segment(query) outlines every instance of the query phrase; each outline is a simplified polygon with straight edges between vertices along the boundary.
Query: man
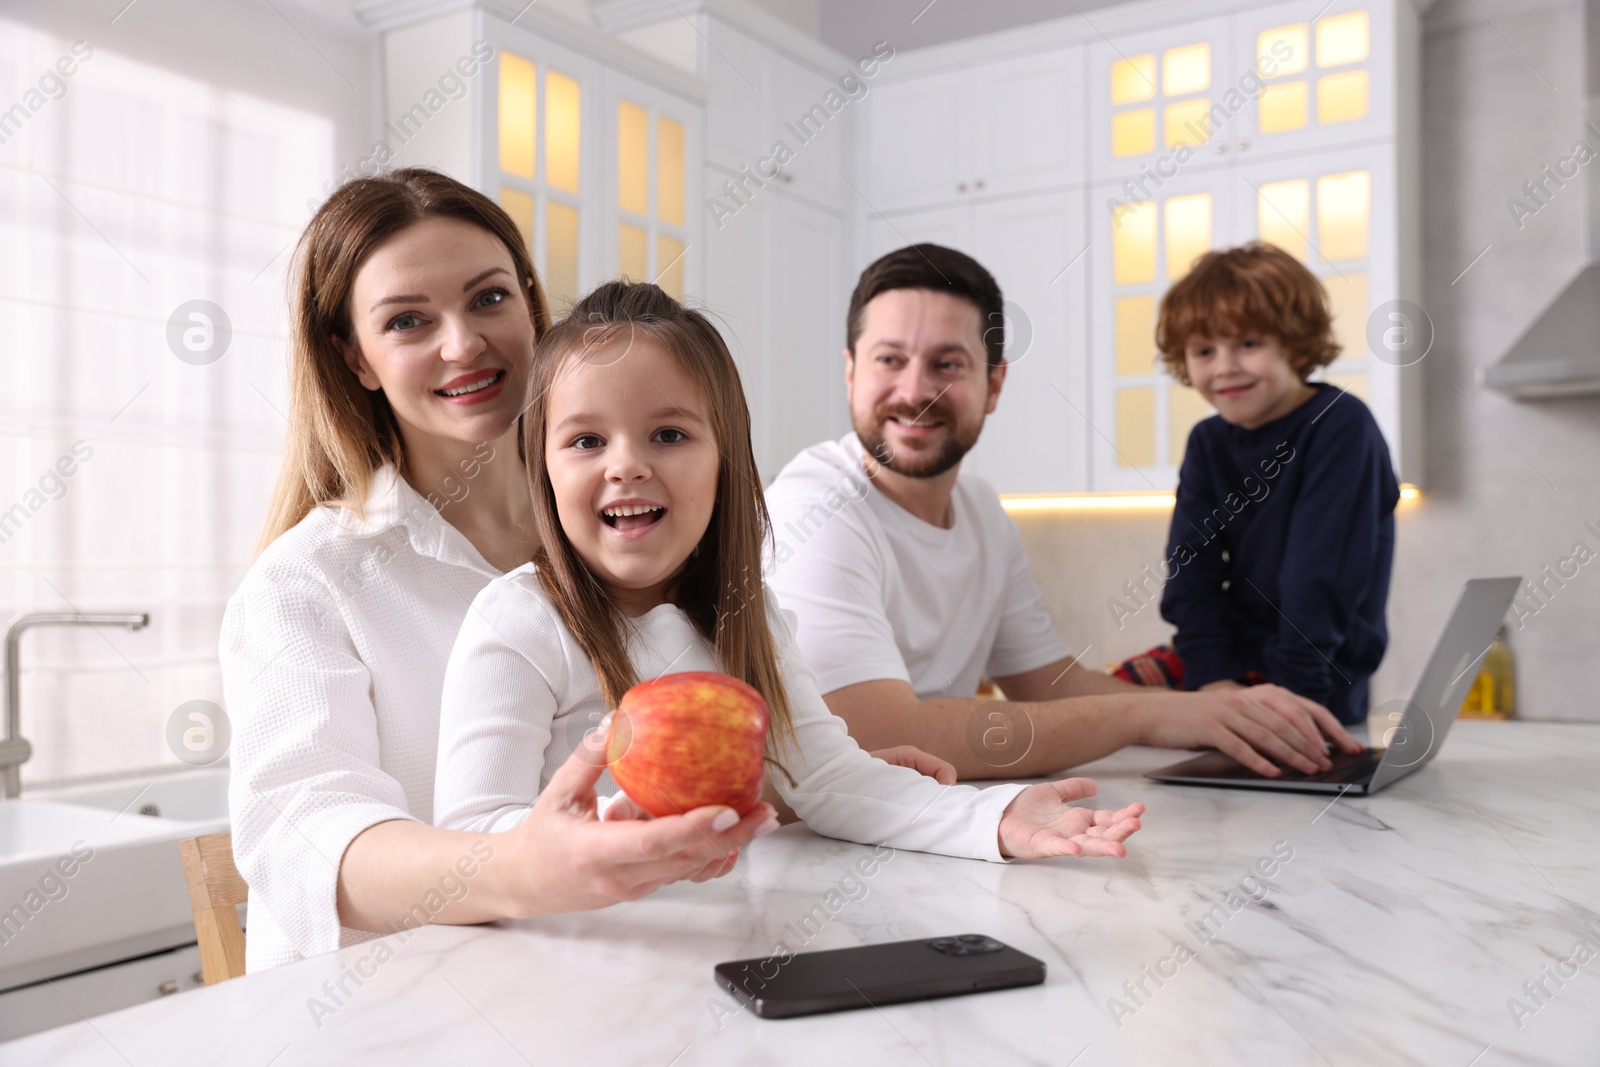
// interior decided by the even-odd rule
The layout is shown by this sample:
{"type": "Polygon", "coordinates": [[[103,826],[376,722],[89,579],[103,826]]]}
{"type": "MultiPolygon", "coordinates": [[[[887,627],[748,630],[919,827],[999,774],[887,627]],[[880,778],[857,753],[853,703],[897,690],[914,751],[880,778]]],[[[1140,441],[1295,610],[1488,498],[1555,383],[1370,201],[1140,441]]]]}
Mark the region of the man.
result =
{"type": "Polygon", "coordinates": [[[786,466],[767,493],[776,535],[776,561],[769,577],[782,606],[797,613],[799,648],[817,676],[827,702],[865,749],[911,744],[953,764],[961,778],[1040,776],[1096,759],[1129,744],[1219,749],[1264,775],[1277,776],[1277,762],[1309,773],[1329,768],[1323,734],[1350,752],[1361,748],[1325,708],[1271,684],[1184,694],[1133,686],[1075,662],[1056,634],[1029,571],[1018,533],[988,484],[959,470],[998,401],[1004,381],[1002,295],[992,276],[970,256],[925,243],[887,254],[863,272],[848,309],[845,375],[854,434],[807,449],[786,466]],[[1008,699],[986,703],[973,695],[987,677],[1008,699]]]}

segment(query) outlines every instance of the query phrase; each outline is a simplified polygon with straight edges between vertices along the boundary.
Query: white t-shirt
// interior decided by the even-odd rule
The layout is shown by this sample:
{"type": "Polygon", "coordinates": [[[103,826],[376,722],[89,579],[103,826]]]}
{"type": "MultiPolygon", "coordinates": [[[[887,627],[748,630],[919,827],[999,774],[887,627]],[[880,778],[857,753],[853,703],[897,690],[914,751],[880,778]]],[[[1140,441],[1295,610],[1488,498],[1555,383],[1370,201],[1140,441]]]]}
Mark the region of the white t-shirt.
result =
{"type": "Polygon", "coordinates": [[[431,822],[440,692],[449,651],[474,595],[498,573],[440,513],[389,466],[374,473],[362,520],[343,508],[319,507],[263,551],[226,607],[219,648],[227,713],[232,725],[229,802],[234,856],[250,892],[245,966],[251,973],[379,936],[340,927],[336,896],[338,868],[348,844],[367,827],[396,818],[431,822]]]}
{"type": "MultiPolygon", "coordinates": [[[[436,824],[450,829],[497,832],[519,825],[550,778],[605,712],[596,671],[544,593],[531,563],[484,586],[463,622],[445,674],[433,810],[436,824]]],[[[797,785],[774,773],[776,791],[815,832],[840,839],[999,861],[998,827],[1002,812],[1024,785],[943,786],[916,771],[888,764],[863,752],[822,700],[813,675],[796,652],[789,624],[769,591],[767,615],[777,646],[799,749],[784,762],[797,785]]],[[[713,648],[678,607],[664,603],[636,619],[627,649],[641,681],[671,672],[719,669],[713,648]]]]}
{"type": "Polygon", "coordinates": [[[1042,604],[1016,529],[992,488],[975,475],[960,473],[952,495],[953,523],[948,530],[926,523],[896,504],[874,486],[861,467],[862,448],[854,434],[804,450],[782,470],[766,494],[775,536],[775,559],[766,577],[798,620],[798,645],[825,693],[871,680],[907,680],[920,699],[973,696],[981,680],[1023,673],[1065,658],[1068,654],[1042,604]]]}

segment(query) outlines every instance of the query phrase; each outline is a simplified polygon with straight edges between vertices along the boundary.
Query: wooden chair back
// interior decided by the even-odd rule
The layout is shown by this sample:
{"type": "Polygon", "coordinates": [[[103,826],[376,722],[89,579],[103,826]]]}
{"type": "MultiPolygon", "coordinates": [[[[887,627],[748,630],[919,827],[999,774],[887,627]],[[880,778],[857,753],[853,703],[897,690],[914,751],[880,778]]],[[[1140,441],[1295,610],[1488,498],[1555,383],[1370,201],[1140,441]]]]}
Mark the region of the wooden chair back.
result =
{"type": "Polygon", "coordinates": [[[231,844],[231,833],[225,832],[180,841],[179,848],[190,898],[205,984],[211,985],[245,974],[245,938],[234,906],[247,900],[248,887],[235,866],[231,844]]]}

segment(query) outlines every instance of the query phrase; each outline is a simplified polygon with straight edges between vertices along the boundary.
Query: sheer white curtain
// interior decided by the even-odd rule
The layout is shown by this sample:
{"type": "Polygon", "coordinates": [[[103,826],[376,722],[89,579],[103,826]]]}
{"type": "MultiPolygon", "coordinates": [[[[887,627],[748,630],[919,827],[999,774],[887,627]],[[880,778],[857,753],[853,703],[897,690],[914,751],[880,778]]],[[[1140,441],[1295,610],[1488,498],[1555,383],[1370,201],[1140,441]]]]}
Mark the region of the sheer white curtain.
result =
{"type": "Polygon", "coordinates": [[[25,786],[172,763],[164,731],[171,711],[190,699],[221,701],[215,644],[223,605],[246,566],[276,468],[283,433],[284,277],[290,245],[308,217],[307,200],[334,169],[331,120],[120,56],[100,41],[80,42],[0,20],[0,437],[0,616],[26,611],[149,611],[147,631],[40,630],[23,641],[22,730],[36,748],[23,773],[25,786]],[[220,358],[207,362],[223,329],[220,317],[201,304],[202,320],[181,316],[180,359],[168,339],[169,318],[192,300],[219,306],[231,325],[231,340],[220,358]]]}

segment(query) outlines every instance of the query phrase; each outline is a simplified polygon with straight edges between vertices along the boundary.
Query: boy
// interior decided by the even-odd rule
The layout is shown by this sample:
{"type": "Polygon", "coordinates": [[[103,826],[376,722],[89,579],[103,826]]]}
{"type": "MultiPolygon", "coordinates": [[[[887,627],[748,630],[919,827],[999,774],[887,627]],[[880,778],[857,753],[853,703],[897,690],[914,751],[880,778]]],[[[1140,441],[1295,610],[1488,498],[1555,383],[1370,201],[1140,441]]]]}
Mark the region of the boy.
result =
{"type": "Polygon", "coordinates": [[[1177,380],[1194,387],[1218,412],[1193,427],[1183,461],[1169,539],[1161,615],[1176,628],[1172,650],[1158,650],[1127,663],[1116,673],[1130,680],[1207,690],[1270,681],[1324,705],[1345,724],[1366,721],[1369,680],[1387,648],[1385,608],[1390,583],[1398,486],[1385,441],[1370,411],[1358,398],[1331,385],[1305,380],[1338,356],[1325,292],[1316,278],[1291,255],[1260,242],[1207,254],[1163,297],[1156,334],[1161,362],[1177,380]]]}

